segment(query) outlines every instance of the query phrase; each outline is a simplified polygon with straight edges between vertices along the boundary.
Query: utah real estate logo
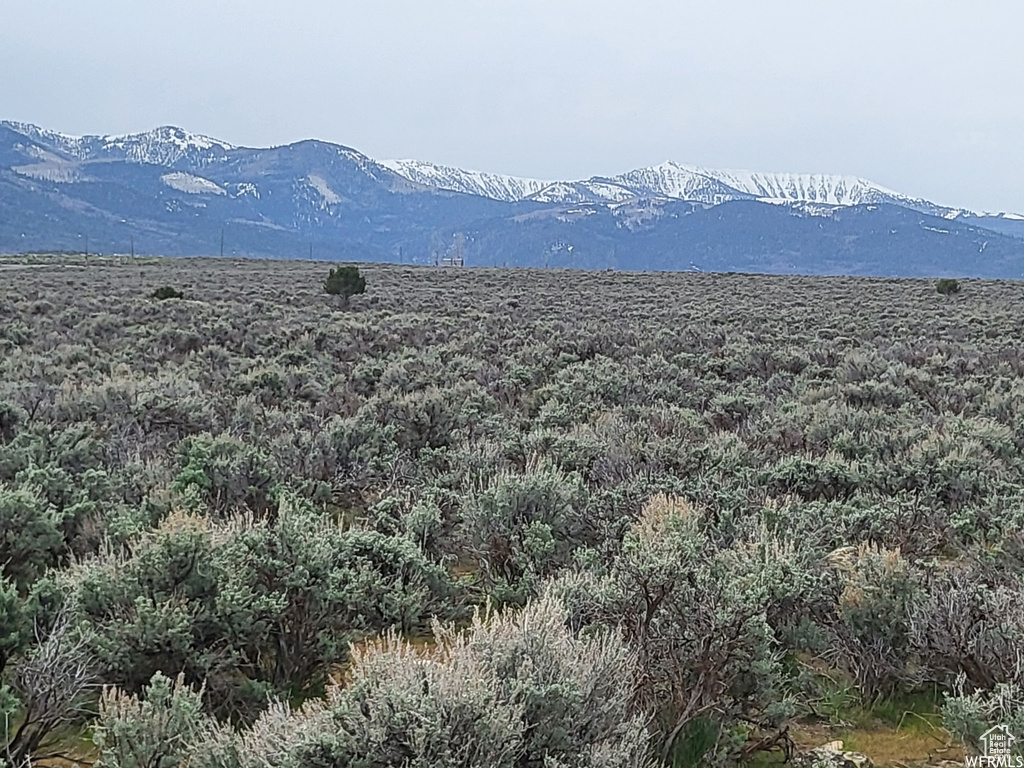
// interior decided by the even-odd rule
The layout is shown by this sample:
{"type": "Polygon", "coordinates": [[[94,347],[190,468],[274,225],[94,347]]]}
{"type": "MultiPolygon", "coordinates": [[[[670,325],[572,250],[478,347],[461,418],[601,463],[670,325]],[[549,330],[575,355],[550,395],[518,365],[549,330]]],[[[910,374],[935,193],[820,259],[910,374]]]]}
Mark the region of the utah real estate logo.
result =
{"type": "Polygon", "coordinates": [[[966,756],[965,761],[967,768],[1024,768],[1024,756],[1019,754],[1013,755],[1013,744],[1017,740],[1006,725],[997,725],[981,735],[980,740],[984,749],[984,754],[977,756],[966,756]]]}

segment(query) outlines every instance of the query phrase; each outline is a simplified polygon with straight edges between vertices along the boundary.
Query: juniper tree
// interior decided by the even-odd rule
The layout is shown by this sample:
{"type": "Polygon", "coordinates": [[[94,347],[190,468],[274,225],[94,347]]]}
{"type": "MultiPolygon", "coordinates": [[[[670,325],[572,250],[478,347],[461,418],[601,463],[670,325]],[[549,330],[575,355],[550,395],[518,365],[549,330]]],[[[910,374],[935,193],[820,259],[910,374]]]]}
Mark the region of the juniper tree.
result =
{"type": "Polygon", "coordinates": [[[337,295],[342,297],[343,306],[347,307],[351,296],[364,293],[366,284],[365,277],[360,274],[358,268],[353,265],[346,265],[331,269],[324,284],[324,291],[331,295],[337,295]]]}

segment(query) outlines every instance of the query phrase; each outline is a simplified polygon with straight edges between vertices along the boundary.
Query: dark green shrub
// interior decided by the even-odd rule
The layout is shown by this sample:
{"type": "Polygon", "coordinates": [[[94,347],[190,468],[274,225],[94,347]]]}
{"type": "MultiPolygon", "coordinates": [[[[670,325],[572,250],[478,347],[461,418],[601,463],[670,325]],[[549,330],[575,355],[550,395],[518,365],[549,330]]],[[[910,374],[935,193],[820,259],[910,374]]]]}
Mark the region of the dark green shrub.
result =
{"type": "Polygon", "coordinates": [[[0,574],[0,674],[2,674],[9,659],[23,649],[28,642],[31,636],[29,624],[26,620],[25,613],[16,585],[5,576],[0,574]]]}
{"type": "Polygon", "coordinates": [[[961,286],[957,280],[950,278],[942,278],[936,282],[936,289],[938,293],[948,296],[957,293],[961,292],[961,286]]]}
{"type": "Polygon", "coordinates": [[[23,423],[27,416],[23,409],[12,403],[4,401],[0,403],[0,441],[7,442],[12,441],[18,431],[21,424],[23,423]]]}
{"type": "Polygon", "coordinates": [[[183,293],[172,286],[163,286],[153,291],[149,298],[160,300],[175,299],[184,299],[185,297],[183,293]]]}
{"type": "Polygon", "coordinates": [[[231,579],[238,566],[230,562],[204,519],[174,513],[157,528],[130,542],[131,557],[109,557],[89,563],[77,588],[77,609],[90,630],[91,648],[104,669],[104,679],[132,693],[140,693],[157,672],[185,676],[186,681],[198,684],[205,682],[222,715],[260,707],[270,688],[253,684],[259,676],[254,654],[267,646],[268,618],[280,607],[273,596],[265,594],[258,585],[231,579]]]}
{"type": "Polygon", "coordinates": [[[256,447],[226,435],[212,436],[207,433],[184,439],[179,445],[178,450],[182,468],[170,487],[173,491],[200,501],[211,511],[222,517],[246,508],[259,515],[266,515],[276,509],[279,485],[275,478],[275,469],[270,459],[256,447]]]}
{"type": "Polygon", "coordinates": [[[795,494],[808,501],[846,499],[850,498],[856,491],[861,481],[859,468],[855,462],[849,462],[834,453],[820,457],[809,457],[798,455],[788,456],[774,466],[763,472],[763,481],[776,495],[795,494]]]}
{"type": "Polygon", "coordinates": [[[324,291],[329,294],[341,296],[346,305],[351,296],[364,293],[366,284],[365,278],[359,272],[358,268],[352,264],[331,269],[324,283],[324,291]]]}
{"type": "Polygon", "coordinates": [[[59,520],[53,508],[48,506],[36,489],[22,488],[11,488],[0,482],[0,566],[3,574],[24,592],[48,567],[53,566],[64,543],[64,539],[59,528],[59,520]]]}

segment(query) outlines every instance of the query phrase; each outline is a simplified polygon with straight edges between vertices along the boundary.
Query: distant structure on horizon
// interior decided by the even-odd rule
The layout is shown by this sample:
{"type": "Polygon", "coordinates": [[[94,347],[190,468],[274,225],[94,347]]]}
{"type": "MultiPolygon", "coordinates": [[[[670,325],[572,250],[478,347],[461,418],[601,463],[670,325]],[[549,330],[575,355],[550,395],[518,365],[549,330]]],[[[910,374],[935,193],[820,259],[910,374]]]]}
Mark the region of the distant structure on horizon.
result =
{"type": "Polygon", "coordinates": [[[440,266],[453,267],[464,267],[464,261],[465,237],[462,232],[454,234],[453,241],[446,254],[440,261],[440,266]]]}

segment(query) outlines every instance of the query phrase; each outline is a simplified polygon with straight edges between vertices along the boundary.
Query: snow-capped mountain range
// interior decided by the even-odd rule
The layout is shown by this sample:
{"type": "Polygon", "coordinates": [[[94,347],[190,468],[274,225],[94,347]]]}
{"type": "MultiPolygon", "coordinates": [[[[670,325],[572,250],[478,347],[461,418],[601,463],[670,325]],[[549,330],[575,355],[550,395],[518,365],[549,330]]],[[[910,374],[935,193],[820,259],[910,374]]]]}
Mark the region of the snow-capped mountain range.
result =
{"type": "MultiPolygon", "coordinates": [[[[1007,216],[946,207],[918,198],[910,197],[860,177],[829,174],[797,173],[774,173],[711,169],[670,161],[608,177],[595,176],[584,180],[546,180],[475,171],[410,159],[374,161],[353,150],[347,151],[365,160],[364,167],[372,173],[372,166],[382,166],[419,185],[507,202],[532,201],[553,204],[616,204],[639,199],[679,200],[714,205],[735,200],[753,200],[772,203],[811,203],[826,206],[850,206],[889,203],[948,218],[987,216],[1007,216]]],[[[26,123],[2,121],[0,125],[36,140],[46,141],[78,161],[107,159],[175,168],[185,165],[201,167],[224,160],[235,147],[227,142],[167,125],[147,132],[123,135],[70,136],[26,123]]],[[[185,191],[214,192],[216,185],[200,177],[190,177],[185,191]]],[[[39,163],[20,166],[29,176],[50,164],[61,165],[59,158],[38,157],[39,163]]],[[[181,174],[167,174],[167,185],[181,189],[183,185],[181,174]]]]}
{"type": "Polygon", "coordinates": [[[770,203],[804,203],[832,206],[894,204],[946,218],[989,216],[1005,217],[1007,214],[980,214],[964,209],[941,206],[926,200],[905,195],[860,177],[826,174],[774,173],[710,169],[671,161],[609,177],[598,176],[576,181],[543,180],[473,171],[410,159],[382,161],[384,165],[413,181],[442,189],[483,196],[508,202],[528,200],[549,203],[595,203],[614,204],[639,199],[680,200],[715,205],[734,200],[754,200],[770,203]]]}
{"type": "Polygon", "coordinates": [[[542,180],[471,171],[414,160],[390,160],[382,163],[410,180],[444,189],[509,201],[534,200],[555,203],[601,202],[618,203],[629,199],[657,197],[715,204],[737,199],[755,199],[764,201],[807,202],[844,206],[896,201],[922,203],[859,177],[817,174],[769,173],[710,169],[668,161],[656,166],[637,169],[612,177],[596,177],[575,181],[542,180]]]}
{"type": "Polygon", "coordinates": [[[632,268],[692,268],[897,274],[955,272],[980,254],[977,274],[1024,276],[1024,217],[1008,214],[982,214],[911,197],[856,176],[717,170],[674,162],[581,180],[544,180],[481,172],[411,160],[377,161],[349,147],[311,140],[274,148],[248,148],[169,126],[125,136],[71,136],[24,123],[0,121],[0,251],[72,247],[88,232],[92,243],[118,248],[126,237],[157,253],[209,253],[211,233],[233,232],[235,253],[255,255],[295,251],[295,242],[328,244],[337,257],[362,253],[368,258],[431,262],[456,238],[479,263],[550,264],[552,257],[569,265],[632,268]]]}

